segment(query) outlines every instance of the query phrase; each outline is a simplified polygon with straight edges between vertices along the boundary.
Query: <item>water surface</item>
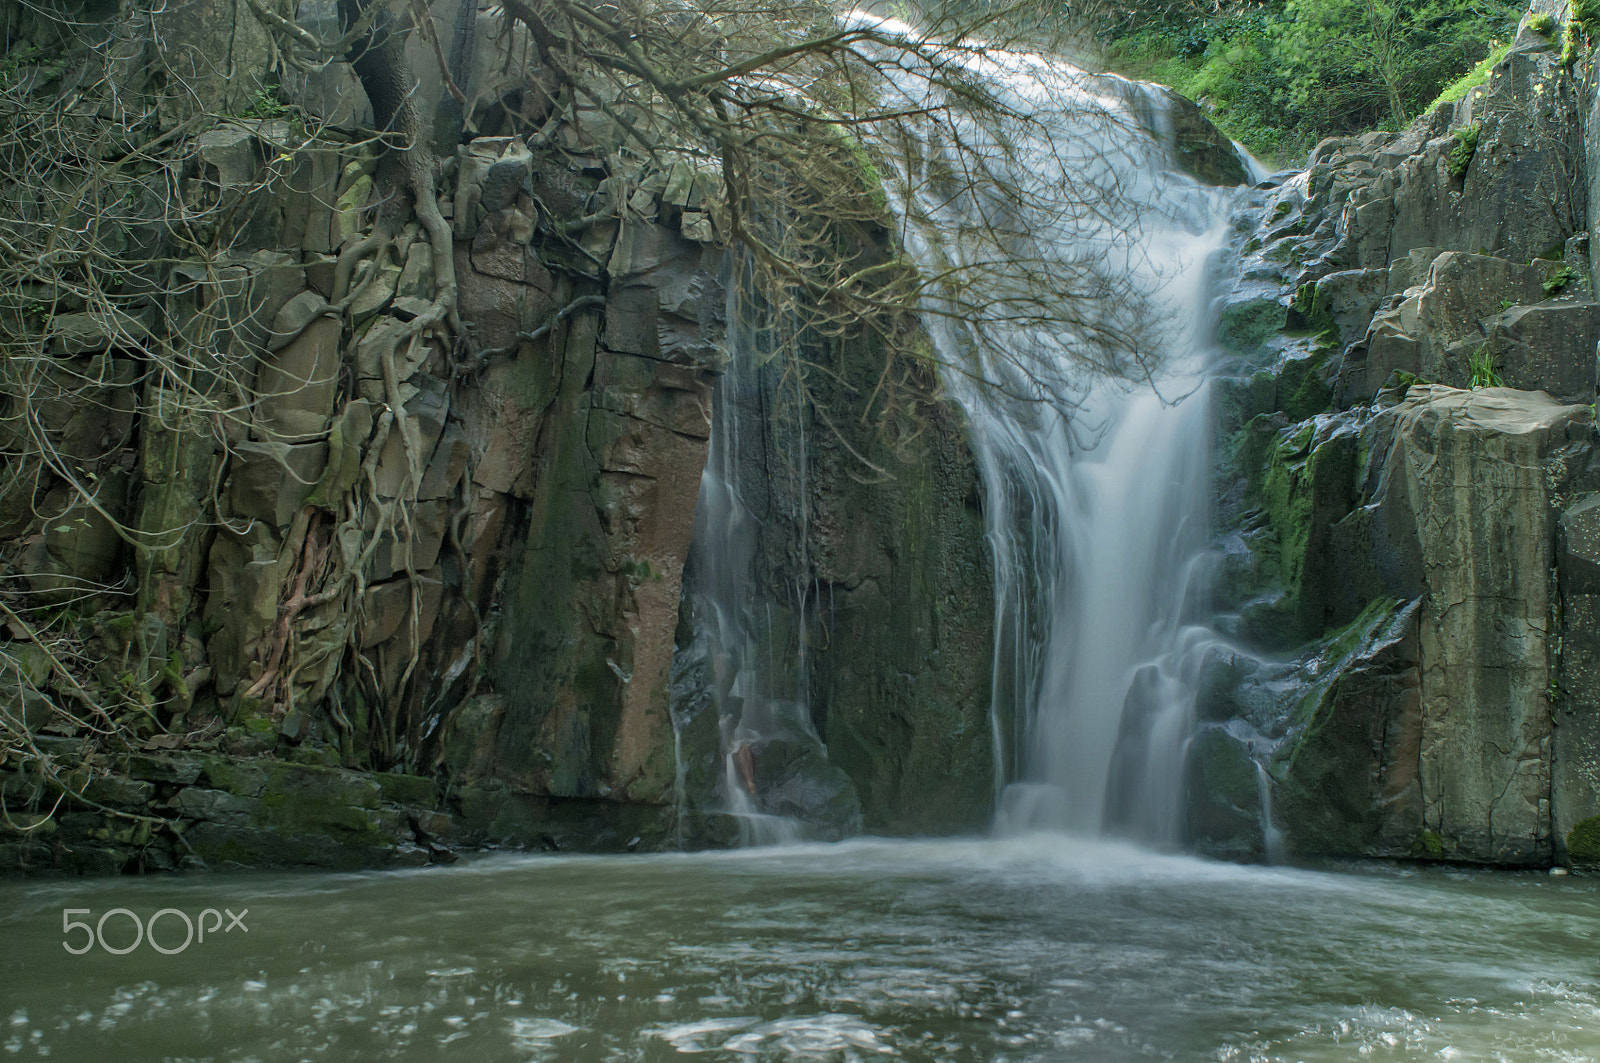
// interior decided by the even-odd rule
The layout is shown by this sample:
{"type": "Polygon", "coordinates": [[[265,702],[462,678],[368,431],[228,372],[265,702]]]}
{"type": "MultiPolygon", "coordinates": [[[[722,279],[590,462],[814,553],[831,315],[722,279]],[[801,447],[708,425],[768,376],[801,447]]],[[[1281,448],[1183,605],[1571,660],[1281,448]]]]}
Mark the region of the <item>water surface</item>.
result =
{"type": "MultiPolygon", "coordinates": [[[[1048,834],[996,840],[849,843],[715,854],[614,857],[489,857],[447,869],[362,874],[214,875],[187,878],[9,883],[0,887],[0,1045],[4,1057],[63,1061],[246,1060],[912,1060],[1592,1060],[1600,1058],[1600,892],[1594,879],[1438,871],[1355,874],[1239,867],[1048,834]],[[63,949],[62,909],[91,908],[91,920],[117,906],[147,918],[159,910],[248,909],[245,926],[166,957],[144,944],[123,956],[63,949]]],[[[133,941],[131,921],[116,915],[104,927],[113,948],[133,941]]],[[[167,915],[157,931],[165,948],[182,942],[182,923],[167,915]]]]}

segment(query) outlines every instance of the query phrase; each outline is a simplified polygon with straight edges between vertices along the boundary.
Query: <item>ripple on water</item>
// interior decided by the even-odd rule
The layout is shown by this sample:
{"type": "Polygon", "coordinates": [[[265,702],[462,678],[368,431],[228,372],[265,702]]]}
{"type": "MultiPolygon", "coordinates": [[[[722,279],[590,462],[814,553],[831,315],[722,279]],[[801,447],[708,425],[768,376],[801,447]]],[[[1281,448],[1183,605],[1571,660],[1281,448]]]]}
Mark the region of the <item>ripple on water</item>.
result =
{"type": "Polygon", "coordinates": [[[885,1031],[855,1015],[825,1013],[760,1022],[754,1018],[724,1018],[657,1027],[649,1032],[682,1053],[697,1053],[718,1050],[740,1056],[792,1060],[830,1060],[855,1057],[857,1051],[880,1055],[895,1055],[895,1049],[885,1031]]]}

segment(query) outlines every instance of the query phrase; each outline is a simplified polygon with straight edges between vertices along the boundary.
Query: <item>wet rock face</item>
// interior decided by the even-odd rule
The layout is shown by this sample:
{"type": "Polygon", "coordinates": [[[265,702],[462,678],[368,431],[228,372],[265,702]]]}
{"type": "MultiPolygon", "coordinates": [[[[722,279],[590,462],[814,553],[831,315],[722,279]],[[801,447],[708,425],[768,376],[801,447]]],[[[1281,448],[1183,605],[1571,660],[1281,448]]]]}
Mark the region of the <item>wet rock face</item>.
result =
{"type": "Polygon", "coordinates": [[[1297,709],[1298,734],[1278,748],[1273,770],[1277,781],[1273,810],[1285,833],[1287,846],[1297,854],[1333,853],[1399,857],[1434,856],[1424,824],[1419,758],[1424,722],[1419,668],[1418,601],[1396,608],[1380,602],[1322,653],[1329,679],[1312,687],[1297,709]]]}
{"type": "Polygon", "coordinates": [[[1195,736],[1188,751],[1185,832],[1188,842],[1202,855],[1239,861],[1260,861],[1268,855],[1257,764],[1247,739],[1222,726],[1204,726],[1195,736]]]}
{"type": "Polygon", "coordinates": [[[824,371],[808,378],[808,402],[797,407],[779,364],[727,378],[719,392],[719,430],[737,436],[734,478],[754,536],[720,561],[695,555],[687,586],[674,670],[673,712],[679,717],[687,838],[700,845],[726,840],[730,787],[743,787],[753,806],[772,815],[789,808],[801,829],[818,838],[852,833],[935,834],[981,829],[992,817],[994,759],[988,711],[993,589],[978,496],[978,476],[958,407],[939,398],[930,375],[909,383],[917,405],[878,423],[860,416],[860,405],[883,368],[883,351],[861,340],[814,352],[824,371]],[[758,619],[750,645],[711,647],[708,632],[718,566],[733,568],[750,586],[758,619]],[[729,748],[728,730],[741,715],[757,734],[781,722],[785,769],[781,779],[764,771],[743,774],[725,758],[748,748],[752,767],[770,762],[763,745],[729,748]],[[732,693],[733,675],[752,670],[759,674],[732,693]],[[803,712],[810,729],[793,720],[803,712]]]}
{"type": "Polygon", "coordinates": [[[1227,186],[1245,184],[1249,177],[1240,154],[1231,141],[1206,118],[1198,105],[1170,90],[1162,90],[1167,102],[1166,114],[1172,128],[1164,132],[1179,169],[1207,184],[1227,186]]]}
{"type": "MultiPolygon", "coordinates": [[[[842,441],[818,432],[813,554],[818,580],[811,672],[830,758],[848,774],[860,796],[865,830],[891,834],[944,834],[984,829],[992,819],[994,756],[989,710],[993,628],[992,570],[978,501],[980,485],[963,418],[954,403],[939,401],[920,409],[921,433],[914,444],[893,449],[862,431],[848,443],[893,471],[893,479],[872,485],[851,474],[854,460],[842,441]]],[[[871,360],[862,358],[851,373],[870,372],[871,360]]]]}
{"type": "MultiPolygon", "coordinates": [[[[1579,118],[1594,90],[1584,71],[1564,72],[1540,36],[1526,32],[1484,88],[1399,132],[1323,143],[1305,173],[1262,189],[1261,213],[1244,225],[1244,281],[1229,307],[1265,321],[1280,307],[1284,332],[1222,332],[1236,376],[1218,382],[1223,629],[1247,645],[1276,652],[1251,666],[1218,664],[1207,688],[1208,719],[1235,730],[1273,779],[1270,810],[1290,853],[1387,856],[1517,865],[1567,859],[1568,836],[1597,813],[1595,711],[1588,694],[1596,655],[1589,567],[1589,508],[1595,496],[1595,303],[1590,293],[1579,118]]],[[[1210,783],[1191,790],[1197,834],[1221,850],[1253,851],[1252,826],[1220,839],[1213,811],[1232,798],[1210,783]]]]}

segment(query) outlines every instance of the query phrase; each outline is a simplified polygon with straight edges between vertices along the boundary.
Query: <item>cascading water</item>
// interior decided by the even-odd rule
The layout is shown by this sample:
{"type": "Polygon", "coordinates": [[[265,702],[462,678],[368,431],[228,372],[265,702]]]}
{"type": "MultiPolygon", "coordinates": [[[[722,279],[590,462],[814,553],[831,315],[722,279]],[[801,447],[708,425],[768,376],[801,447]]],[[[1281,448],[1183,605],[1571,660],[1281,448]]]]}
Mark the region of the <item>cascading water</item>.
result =
{"type": "MultiPolygon", "coordinates": [[[[1209,416],[1205,372],[1212,326],[1213,279],[1235,195],[1179,174],[1162,138],[1166,100],[1155,89],[1034,55],[975,51],[958,60],[994,97],[982,116],[948,104],[921,143],[885,152],[900,169],[891,195],[903,221],[903,243],[926,275],[959,275],[965,286],[931,293],[924,314],[951,391],[967,410],[986,488],[986,518],[995,561],[996,611],[994,678],[999,829],[1111,830],[1161,842],[1178,836],[1183,766],[1202,652],[1214,639],[1198,620],[1209,513],[1209,416]],[[1018,116],[996,126],[995,113],[1018,116]]],[[[915,71],[896,83],[910,105],[929,107],[930,78],[915,71]]],[[[857,15],[891,32],[911,33],[905,26],[857,15]]]]}
{"type": "MultiPolygon", "coordinates": [[[[764,359],[742,303],[748,288],[738,275],[738,257],[729,255],[728,360],[715,394],[712,436],[697,503],[693,544],[685,575],[685,592],[691,603],[710,707],[715,712],[717,763],[705,797],[733,829],[710,832],[715,841],[746,846],[789,843],[811,838],[835,839],[859,829],[860,809],[848,779],[830,763],[811,717],[806,641],[795,629],[807,617],[810,600],[806,448],[803,406],[777,366],[764,359]],[[798,555],[775,565],[770,538],[794,543],[798,555]],[[775,537],[765,523],[790,520],[796,526],[775,537]]],[[[683,732],[690,722],[679,717],[680,813],[685,809],[683,732]]]]}

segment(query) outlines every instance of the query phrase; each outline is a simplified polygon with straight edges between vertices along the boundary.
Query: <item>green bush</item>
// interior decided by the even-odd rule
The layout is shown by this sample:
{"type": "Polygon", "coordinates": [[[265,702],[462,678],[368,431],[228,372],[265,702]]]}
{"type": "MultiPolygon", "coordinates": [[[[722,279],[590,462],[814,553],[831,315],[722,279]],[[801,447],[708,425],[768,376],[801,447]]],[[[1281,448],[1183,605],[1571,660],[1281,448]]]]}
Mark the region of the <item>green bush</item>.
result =
{"type": "Polygon", "coordinates": [[[1546,297],[1551,297],[1565,290],[1576,278],[1575,272],[1569,266],[1562,266],[1550,275],[1542,285],[1542,291],[1546,297]]]}
{"type": "Polygon", "coordinates": [[[1583,24],[1575,18],[1567,22],[1565,27],[1560,61],[1563,66],[1570,67],[1578,58],[1584,33],[1583,24]]]}

